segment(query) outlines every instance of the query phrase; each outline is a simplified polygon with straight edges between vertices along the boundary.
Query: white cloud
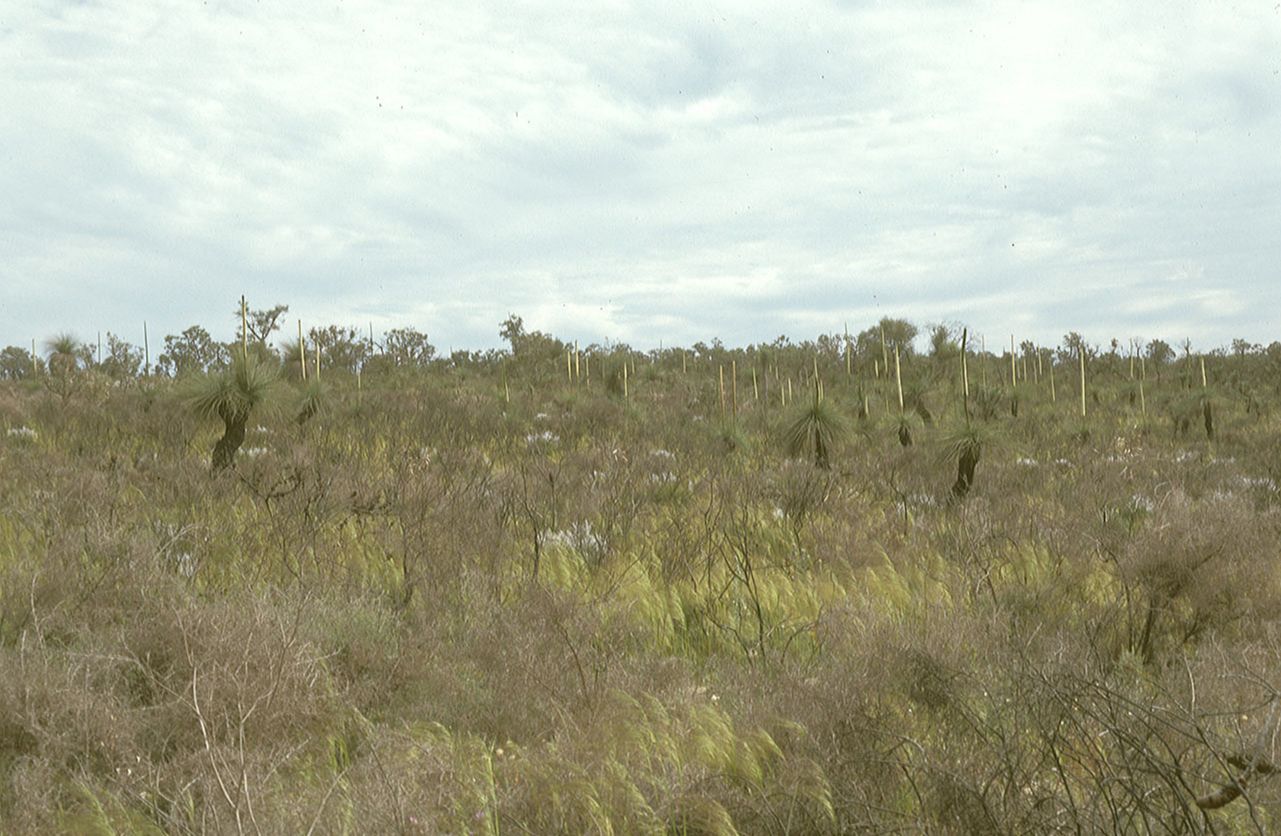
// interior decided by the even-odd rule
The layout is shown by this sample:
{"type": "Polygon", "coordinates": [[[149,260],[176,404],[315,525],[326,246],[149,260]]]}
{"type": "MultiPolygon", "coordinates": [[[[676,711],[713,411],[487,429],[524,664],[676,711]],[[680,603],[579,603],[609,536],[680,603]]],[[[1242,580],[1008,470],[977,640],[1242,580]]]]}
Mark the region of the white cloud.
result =
{"type": "Polygon", "coordinates": [[[21,343],[57,330],[177,330],[194,321],[230,331],[229,311],[242,291],[261,306],[284,301],[304,320],[421,326],[441,345],[496,345],[499,321],[515,310],[531,325],[585,342],[616,338],[637,344],[804,337],[884,314],[967,321],[981,332],[1018,329],[1047,342],[1075,329],[1102,343],[1115,332],[1270,342],[1281,249],[1272,229],[1281,177],[1273,140],[1281,134],[1279,12],[1182,2],[1164,9],[999,1],[955,4],[696,4],[626,5],[345,3],[329,6],[109,2],[15,7],[0,14],[0,133],[1,342],[21,343]],[[1176,284],[1188,309],[1164,302],[1176,284]]]}

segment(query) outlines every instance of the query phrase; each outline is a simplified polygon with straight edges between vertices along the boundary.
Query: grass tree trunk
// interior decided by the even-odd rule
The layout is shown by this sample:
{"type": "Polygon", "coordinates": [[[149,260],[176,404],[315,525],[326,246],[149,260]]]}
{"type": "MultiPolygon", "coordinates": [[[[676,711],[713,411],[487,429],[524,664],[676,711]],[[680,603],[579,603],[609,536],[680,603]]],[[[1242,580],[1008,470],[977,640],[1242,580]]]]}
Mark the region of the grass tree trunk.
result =
{"type": "Polygon", "coordinates": [[[975,472],[980,454],[976,447],[967,446],[961,450],[958,459],[958,472],[957,479],[952,488],[952,495],[958,499],[964,498],[968,493],[973,483],[975,472]]]}
{"type": "Polygon", "coordinates": [[[224,434],[215,445],[212,454],[212,468],[215,472],[220,471],[232,465],[237,451],[242,445],[246,436],[247,412],[236,410],[223,410],[220,416],[224,422],[225,428],[224,434]]]}
{"type": "Polygon", "coordinates": [[[830,470],[831,464],[828,446],[823,437],[822,433],[816,432],[814,435],[814,458],[816,467],[825,470],[830,470]]]}

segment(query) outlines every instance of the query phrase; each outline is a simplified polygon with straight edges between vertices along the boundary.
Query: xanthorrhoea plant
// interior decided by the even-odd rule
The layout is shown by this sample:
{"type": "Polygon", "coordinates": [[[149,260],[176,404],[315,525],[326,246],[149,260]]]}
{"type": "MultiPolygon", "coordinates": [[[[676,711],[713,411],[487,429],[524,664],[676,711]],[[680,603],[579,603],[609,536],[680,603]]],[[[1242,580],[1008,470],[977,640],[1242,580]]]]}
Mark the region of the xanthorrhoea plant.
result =
{"type": "Polygon", "coordinates": [[[278,384],[277,370],[274,366],[260,362],[251,355],[234,358],[230,367],[219,374],[203,378],[195,384],[188,398],[191,408],[201,417],[221,419],[224,423],[224,433],[213,449],[211,462],[213,471],[219,471],[231,465],[245,437],[245,428],[252,411],[268,404],[278,384]]]}

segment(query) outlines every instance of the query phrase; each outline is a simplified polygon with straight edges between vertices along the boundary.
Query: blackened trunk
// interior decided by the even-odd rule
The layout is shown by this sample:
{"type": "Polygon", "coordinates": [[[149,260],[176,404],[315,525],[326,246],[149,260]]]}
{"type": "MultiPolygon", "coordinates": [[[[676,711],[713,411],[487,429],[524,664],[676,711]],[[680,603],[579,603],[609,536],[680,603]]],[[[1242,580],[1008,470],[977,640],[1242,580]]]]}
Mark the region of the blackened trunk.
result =
{"type": "Polygon", "coordinates": [[[952,488],[952,493],[955,498],[962,499],[967,495],[973,483],[975,471],[979,458],[979,450],[967,449],[961,451],[958,461],[958,474],[957,479],[952,488]]]}
{"type": "Polygon", "coordinates": [[[1203,416],[1206,435],[1208,439],[1213,440],[1214,436],[1214,428],[1213,415],[1211,402],[1208,398],[1203,401],[1203,416]]]}
{"type": "Polygon", "coordinates": [[[222,416],[225,424],[225,433],[215,446],[212,455],[212,469],[217,472],[229,467],[234,461],[235,455],[244,441],[246,433],[247,414],[233,413],[227,413],[222,416]]]}
{"type": "Polygon", "coordinates": [[[830,470],[830,463],[829,452],[821,434],[816,433],[815,438],[815,465],[822,470],[830,470]]]}
{"type": "Polygon", "coordinates": [[[899,425],[898,432],[898,439],[903,447],[911,446],[913,442],[909,427],[905,423],[899,425]]]}

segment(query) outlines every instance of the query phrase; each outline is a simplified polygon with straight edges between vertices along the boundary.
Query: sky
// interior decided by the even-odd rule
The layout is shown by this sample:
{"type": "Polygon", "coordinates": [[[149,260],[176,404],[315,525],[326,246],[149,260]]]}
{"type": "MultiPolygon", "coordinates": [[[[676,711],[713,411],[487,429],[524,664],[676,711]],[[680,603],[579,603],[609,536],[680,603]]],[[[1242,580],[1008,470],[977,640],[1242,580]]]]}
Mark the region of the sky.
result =
{"type": "Polygon", "coordinates": [[[625,342],[642,349],[720,339],[732,345],[862,330],[883,316],[965,325],[993,341],[1023,338],[1054,346],[1071,330],[1094,342],[1158,337],[1208,350],[1239,338],[1267,345],[1281,335],[1281,2],[1258,2],[694,2],[131,2],[0,2],[0,345],[26,345],[68,331],[87,341],[108,330],[136,343],[197,324],[230,340],[241,294],[254,309],[289,304],[284,336],[297,324],[419,328],[441,349],[497,347],[500,322],[516,312],[529,327],[583,343],[625,342]]]}

